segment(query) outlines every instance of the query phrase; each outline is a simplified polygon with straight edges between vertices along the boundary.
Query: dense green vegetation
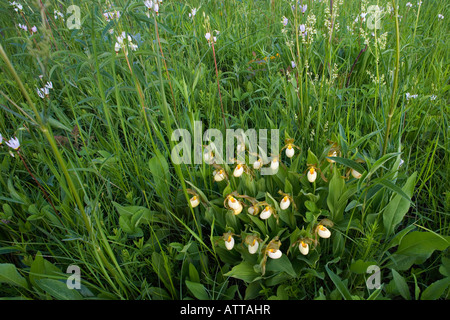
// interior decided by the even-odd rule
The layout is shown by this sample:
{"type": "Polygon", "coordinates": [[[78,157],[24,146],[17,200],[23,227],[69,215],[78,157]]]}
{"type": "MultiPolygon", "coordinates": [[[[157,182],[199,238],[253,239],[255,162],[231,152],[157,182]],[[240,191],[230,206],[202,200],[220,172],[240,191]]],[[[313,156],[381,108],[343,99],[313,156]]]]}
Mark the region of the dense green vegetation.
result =
{"type": "Polygon", "coordinates": [[[160,1],[158,9],[138,0],[90,1],[23,0],[14,2],[1,1],[0,58],[0,297],[22,299],[447,299],[449,294],[450,276],[448,111],[449,103],[449,5],[444,1],[367,0],[303,1],[222,0],[160,1]],[[195,120],[226,135],[226,129],[280,130],[279,172],[263,176],[246,157],[245,172],[239,177],[232,176],[237,164],[216,165],[172,162],[171,152],[178,142],[171,137],[180,128],[194,135],[195,120]],[[68,288],[69,266],[80,267],[81,289],[68,288]],[[380,267],[380,288],[367,286],[377,274],[368,273],[369,265],[380,267]],[[214,173],[222,168],[228,177],[216,182],[214,173]],[[264,221],[258,213],[271,209],[272,215],[264,221]],[[295,145],[293,158],[285,155],[289,145],[295,145]],[[252,254],[248,248],[258,242],[260,247],[252,254]],[[332,236],[322,238],[324,226],[332,236]],[[229,207],[239,200],[243,208],[229,207]],[[247,210],[257,204],[254,216],[247,210]],[[291,205],[281,208],[284,197],[291,205]]]}

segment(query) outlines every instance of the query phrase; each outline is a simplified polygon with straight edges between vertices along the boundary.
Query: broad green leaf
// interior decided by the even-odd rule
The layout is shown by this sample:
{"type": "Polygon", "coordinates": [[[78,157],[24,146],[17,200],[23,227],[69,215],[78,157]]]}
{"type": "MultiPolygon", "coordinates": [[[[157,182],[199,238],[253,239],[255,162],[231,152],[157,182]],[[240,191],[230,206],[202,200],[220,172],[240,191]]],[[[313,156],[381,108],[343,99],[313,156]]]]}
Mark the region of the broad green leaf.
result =
{"type": "Polygon", "coordinates": [[[325,268],[330,278],[335,285],[337,289],[345,300],[353,300],[352,296],[349,291],[347,287],[342,281],[339,277],[339,276],[334,273],[328,266],[326,263],[325,268]]]}
{"type": "Polygon", "coordinates": [[[284,254],[278,259],[269,259],[266,266],[266,271],[281,272],[285,272],[292,277],[296,277],[297,275],[295,271],[292,266],[291,262],[285,254],[284,254]]]}
{"type": "Polygon", "coordinates": [[[29,280],[32,285],[37,285],[37,281],[50,276],[55,276],[61,273],[61,270],[45,259],[44,259],[42,255],[39,251],[36,255],[34,260],[30,268],[29,280]]]}
{"type": "Polygon", "coordinates": [[[224,275],[245,281],[250,283],[260,277],[260,274],[255,271],[253,266],[254,265],[248,262],[244,261],[239,264],[235,266],[227,273],[224,275]]]}
{"type": "Polygon", "coordinates": [[[5,264],[0,264],[0,283],[6,283],[14,286],[18,286],[23,288],[27,288],[28,286],[26,279],[22,276],[21,276],[17,270],[15,265],[7,263],[3,263],[5,264]]]}
{"type": "Polygon", "coordinates": [[[360,164],[359,163],[349,159],[338,157],[326,157],[338,163],[346,166],[357,171],[358,172],[362,174],[362,173],[367,170],[360,164]]]}
{"type": "MultiPolygon", "coordinates": [[[[402,220],[405,215],[408,211],[410,207],[410,201],[403,198],[400,194],[396,194],[389,203],[386,207],[383,213],[383,222],[386,236],[391,235],[394,231],[396,227],[402,220]]],[[[408,178],[405,184],[402,189],[406,195],[410,198],[412,196],[414,189],[417,173],[415,172],[408,178]]]]}
{"type": "Polygon", "coordinates": [[[188,280],[185,280],[186,285],[189,290],[195,297],[196,298],[200,300],[209,300],[210,298],[203,284],[195,282],[192,282],[188,280]]]}
{"type": "Polygon", "coordinates": [[[191,262],[189,265],[189,278],[191,282],[195,282],[200,283],[200,279],[199,274],[195,267],[191,262]]]}
{"type": "Polygon", "coordinates": [[[69,289],[67,285],[64,281],[61,281],[53,279],[42,279],[36,281],[37,285],[43,290],[53,297],[58,300],[82,300],[83,298],[79,292],[75,289],[69,289]]]}
{"type": "Polygon", "coordinates": [[[308,148],[307,159],[307,164],[319,166],[319,162],[317,156],[309,149],[308,148]]]}
{"type": "Polygon", "coordinates": [[[395,254],[401,255],[412,256],[424,256],[429,257],[435,250],[442,251],[449,247],[450,243],[450,236],[441,236],[435,233],[429,232],[413,231],[404,236],[401,241],[395,254]]]}
{"type": "Polygon", "coordinates": [[[376,262],[372,261],[364,261],[360,259],[351,264],[350,267],[350,271],[357,274],[363,274],[367,273],[367,271],[368,267],[372,265],[376,265],[376,262]]]}
{"type": "Polygon", "coordinates": [[[421,300],[436,300],[440,298],[445,291],[445,290],[449,288],[450,284],[450,276],[445,278],[437,281],[428,286],[423,292],[421,296],[421,300]]]}
{"type": "Polygon", "coordinates": [[[400,294],[404,299],[409,300],[411,299],[409,288],[407,284],[405,279],[394,269],[392,269],[393,279],[398,291],[399,291],[400,294]]]}
{"type": "Polygon", "coordinates": [[[386,154],[375,162],[371,167],[368,173],[367,177],[369,177],[377,170],[386,162],[390,159],[394,157],[399,155],[401,153],[396,152],[394,153],[392,153],[386,154]]]}

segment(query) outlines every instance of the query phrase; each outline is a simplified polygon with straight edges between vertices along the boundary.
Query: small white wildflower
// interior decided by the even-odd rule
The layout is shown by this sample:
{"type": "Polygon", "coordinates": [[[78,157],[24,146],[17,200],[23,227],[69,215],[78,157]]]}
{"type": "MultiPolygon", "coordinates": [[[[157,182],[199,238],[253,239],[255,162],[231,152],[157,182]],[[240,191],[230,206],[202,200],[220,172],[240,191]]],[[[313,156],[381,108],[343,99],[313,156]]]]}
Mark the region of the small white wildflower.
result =
{"type": "Polygon", "coordinates": [[[189,14],[190,19],[191,18],[194,18],[196,14],[198,9],[197,8],[193,8],[189,14]]]}
{"type": "Polygon", "coordinates": [[[18,139],[18,138],[14,137],[16,138],[11,138],[10,140],[5,142],[6,144],[6,145],[15,150],[18,150],[20,147],[20,143],[18,139]]]}
{"type": "Polygon", "coordinates": [[[35,26],[34,25],[31,29],[32,33],[36,33],[37,31],[37,27],[35,26]]]}
{"type": "Polygon", "coordinates": [[[444,20],[444,16],[442,14],[438,14],[438,18],[442,20],[443,18],[444,20]]]}
{"type": "Polygon", "coordinates": [[[51,81],[47,81],[47,84],[46,82],[45,88],[52,89],[53,89],[53,85],[51,81]]]}

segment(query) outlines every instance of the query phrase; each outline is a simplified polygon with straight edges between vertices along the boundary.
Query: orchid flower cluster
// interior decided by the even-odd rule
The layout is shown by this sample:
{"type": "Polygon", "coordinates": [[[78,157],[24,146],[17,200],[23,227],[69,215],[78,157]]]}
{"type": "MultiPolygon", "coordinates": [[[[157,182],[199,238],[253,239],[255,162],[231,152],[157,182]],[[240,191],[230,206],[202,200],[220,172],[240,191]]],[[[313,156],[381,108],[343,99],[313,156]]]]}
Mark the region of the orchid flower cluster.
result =
{"type": "MultiPolygon", "coordinates": [[[[237,190],[232,191],[231,186],[243,179],[252,183],[257,172],[267,163],[272,170],[278,170],[283,153],[288,159],[292,159],[300,148],[294,144],[294,139],[286,138],[284,146],[278,155],[272,157],[271,161],[264,163],[261,156],[251,165],[242,162],[234,161],[235,166],[228,169],[218,164],[219,160],[216,156],[213,143],[205,148],[204,160],[214,168],[213,175],[213,180],[219,183],[226,180],[229,192],[224,191],[223,207],[232,216],[246,215],[241,219],[248,222],[248,216],[256,218],[270,224],[279,224],[280,216],[291,210],[298,213],[297,203],[292,194],[278,190],[279,197],[277,201],[275,196],[268,194],[264,201],[245,194],[239,194],[237,190]],[[270,220],[273,216],[274,221],[270,220]],[[243,177],[247,175],[248,179],[243,177]]],[[[268,242],[269,235],[262,236],[260,232],[256,231],[247,223],[241,234],[236,234],[233,227],[227,227],[218,241],[223,241],[224,247],[229,251],[235,249],[236,238],[242,238],[242,245],[247,248],[249,255],[261,254],[261,270],[264,275],[267,259],[280,259],[283,255],[281,248],[281,241],[277,235],[268,242]],[[251,229],[249,234],[247,228],[251,229]]],[[[297,234],[295,241],[291,241],[291,247],[297,246],[301,254],[307,256],[309,252],[317,247],[319,238],[326,239],[330,238],[333,222],[326,217],[318,221],[312,222],[307,231],[297,234]]],[[[300,176],[305,176],[308,182],[315,186],[316,181],[319,176],[324,182],[328,182],[318,163],[311,164],[307,163],[307,170],[300,176]]],[[[203,193],[198,190],[188,189],[190,195],[189,204],[191,208],[196,208],[202,204],[208,209],[208,202],[203,193]]],[[[331,171],[335,162],[331,157],[339,157],[341,153],[337,143],[333,143],[327,154],[327,159],[331,171]]],[[[362,174],[353,169],[347,172],[347,176],[351,175],[356,179],[360,179],[362,174]]],[[[241,142],[236,147],[238,153],[246,151],[246,144],[241,142]]]]}

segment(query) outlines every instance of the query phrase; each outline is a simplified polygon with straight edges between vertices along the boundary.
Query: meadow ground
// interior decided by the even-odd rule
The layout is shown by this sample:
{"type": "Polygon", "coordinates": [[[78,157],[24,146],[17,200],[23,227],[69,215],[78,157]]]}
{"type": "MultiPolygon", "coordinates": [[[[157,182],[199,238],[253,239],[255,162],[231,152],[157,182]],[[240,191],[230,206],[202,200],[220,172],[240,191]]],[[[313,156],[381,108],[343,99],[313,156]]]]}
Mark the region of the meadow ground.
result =
{"type": "Polygon", "coordinates": [[[0,296],[5,299],[250,300],[311,300],[448,299],[450,280],[448,109],[449,105],[449,5],[446,1],[366,0],[289,0],[95,1],[18,0],[0,2],[0,14],[0,296]],[[268,145],[247,139],[253,129],[259,138],[268,132],[268,145]],[[230,142],[238,157],[224,153],[230,142]],[[210,141],[206,132],[217,138],[210,141]]]}

